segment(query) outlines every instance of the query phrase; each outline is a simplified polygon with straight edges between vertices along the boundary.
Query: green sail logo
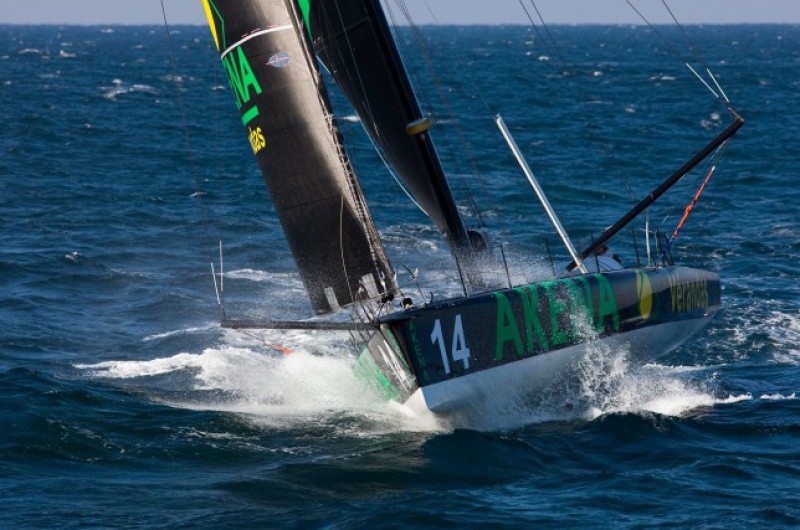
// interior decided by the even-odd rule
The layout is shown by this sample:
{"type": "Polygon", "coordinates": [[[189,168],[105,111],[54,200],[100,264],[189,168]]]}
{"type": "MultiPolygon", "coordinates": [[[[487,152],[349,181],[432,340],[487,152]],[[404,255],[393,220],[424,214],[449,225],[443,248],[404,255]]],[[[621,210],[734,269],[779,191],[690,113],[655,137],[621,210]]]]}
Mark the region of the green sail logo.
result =
{"type": "Polygon", "coordinates": [[[299,7],[302,13],[306,28],[308,32],[309,36],[313,41],[313,36],[311,35],[310,14],[310,0],[298,0],[299,7]]]}
{"type": "Polygon", "coordinates": [[[237,106],[240,110],[243,124],[247,126],[250,144],[254,154],[258,154],[266,145],[264,136],[261,127],[252,128],[249,124],[259,115],[259,108],[254,105],[246,110],[242,111],[242,107],[248,105],[254,91],[255,95],[261,94],[262,90],[242,48],[238,47],[230,53],[223,56],[223,63],[237,106]]]}
{"type": "Polygon", "coordinates": [[[249,137],[254,153],[258,153],[266,144],[260,127],[254,129],[249,126],[250,122],[260,114],[256,105],[244,111],[241,111],[242,107],[247,105],[251,99],[253,90],[256,95],[261,94],[262,89],[242,48],[238,47],[233,50],[226,49],[225,22],[213,0],[203,0],[204,11],[217,49],[222,53],[222,62],[238,108],[242,113],[242,122],[248,129],[249,137]]]}
{"type": "MultiPolygon", "coordinates": [[[[241,47],[235,49],[235,51],[228,54],[223,57],[223,62],[228,79],[239,109],[250,102],[251,96],[251,90],[255,90],[255,94],[261,94],[262,90],[244,53],[241,47]]],[[[259,114],[256,106],[242,113],[242,121],[246,125],[259,114]]]]}

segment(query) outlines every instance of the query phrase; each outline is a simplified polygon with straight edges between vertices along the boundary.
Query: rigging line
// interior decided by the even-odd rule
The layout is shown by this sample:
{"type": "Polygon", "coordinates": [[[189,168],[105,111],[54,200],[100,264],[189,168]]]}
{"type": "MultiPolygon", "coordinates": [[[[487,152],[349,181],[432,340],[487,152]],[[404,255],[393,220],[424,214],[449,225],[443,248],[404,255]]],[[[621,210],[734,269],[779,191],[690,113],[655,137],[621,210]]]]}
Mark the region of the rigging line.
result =
{"type": "Polygon", "coordinates": [[[712,72],[707,66],[706,71],[711,78],[724,99],[725,102],[734,113],[736,111],[732,108],[732,104],[730,100],[727,96],[725,92],[718,81],[716,76],[712,72]]]}
{"type": "MultiPolygon", "coordinates": [[[[428,217],[428,214],[404,186],[395,173],[386,159],[382,148],[376,144],[369,132],[363,120],[359,117],[358,121],[364,131],[374,150],[384,165],[391,176],[398,186],[413,204],[424,214],[428,217]]],[[[319,64],[330,74],[325,64],[319,61],[319,64]]],[[[366,105],[370,104],[365,100],[366,105]]]]}
{"type": "MultiPolygon", "coordinates": [[[[539,19],[553,46],[562,65],[567,66],[568,64],[563,55],[559,46],[557,42],[550,31],[549,26],[545,22],[543,17],[537,5],[534,0],[530,0],[530,2],[536,12],[539,19]]],[[[526,12],[527,15],[527,9],[526,12]]]]}
{"type": "Polygon", "coordinates": [[[581,93],[570,79],[565,76],[565,71],[569,69],[569,64],[564,58],[557,44],[534,1],[530,0],[531,5],[535,10],[542,26],[547,33],[548,39],[544,36],[535,22],[528,9],[524,4],[522,0],[518,0],[520,5],[524,11],[532,27],[541,41],[548,55],[548,56],[557,58],[554,64],[554,69],[561,68],[562,72],[556,70],[556,74],[567,81],[568,86],[578,104],[581,108],[581,111],[591,118],[592,114],[587,109],[583,100],[580,96],[581,93]],[[555,51],[551,50],[551,44],[555,51]]]}
{"type": "Polygon", "coordinates": [[[405,187],[397,176],[384,156],[383,152],[368,133],[366,127],[361,120],[359,120],[368,138],[372,145],[374,150],[381,160],[389,173],[398,186],[412,203],[424,214],[428,217],[428,214],[405,187]]]}
{"type": "MultiPolygon", "coordinates": [[[[386,153],[383,147],[376,144],[376,141],[370,133],[365,120],[373,120],[373,129],[379,136],[379,130],[374,124],[370,102],[366,96],[365,86],[361,80],[357,65],[354,60],[354,64],[358,74],[358,83],[361,87],[361,91],[365,96],[362,100],[365,105],[367,116],[362,117],[358,115],[358,121],[365,133],[367,138],[372,146],[374,151],[378,156],[394,181],[400,189],[407,197],[424,215],[428,216],[428,214],[404,186],[385,157],[386,153]]],[[[347,69],[341,69],[341,75],[346,75],[350,80],[352,86],[356,86],[351,75],[347,69]]],[[[341,53],[329,43],[328,47],[340,56],[343,57],[341,53]]],[[[321,61],[318,63],[330,74],[325,64],[321,61]]],[[[355,158],[358,158],[357,151],[355,158]]],[[[350,155],[351,160],[354,157],[350,155]]]]}
{"type": "MultiPolygon", "coordinates": [[[[220,149],[220,100],[217,88],[219,81],[219,68],[214,68],[214,84],[213,97],[215,142],[214,157],[215,172],[217,176],[218,188],[219,197],[225,197],[225,180],[222,176],[222,159],[220,149]]],[[[219,203],[217,226],[220,242],[223,238],[224,200],[220,200],[219,203]]]]}
{"type": "MultiPolygon", "coordinates": [[[[361,72],[357,63],[344,20],[338,0],[334,2],[340,25],[344,30],[342,33],[346,42],[349,54],[355,69],[356,79],[353,79],[348,69],[342,69],[342,72],[350,78],[351,85],[360,87],[363,102],[368,116],[361,117],[362,127],[366,128],[364,118],[367,118],[374,123],[373,113],[361,72]]],[[[344,54],[339,46],[334,46],[334,40],[326,44],[332,51],[332,53],[336,53],[344,60],[344,54]]],[[[340,32],[335,31],[332,23],[328,21],[329,34],[334,35],[340,32]]],[[[381,133],[377,127],[372,127],[378,137],[381,133]]],[[[374,147],[375,143],[367,130],[367,134],[374,147]]],[[[322,20],[332,20],[332,17],[324,16],[322,20]]],[[[382,154],[379,154],[380,158],[386,163],[382,154]]],[[[427,213],[417,204],[421,211],[427,215],[427,213]]],[[[324,4],[322,4],[323,11],[327,11],[324,4]]],[[[408,193],[401,185],[401,189],[408,195],[408,193]]],[[[393,178],[397,181],[396,176],[391,172],[393,178]]],[[[387,146],[384,149],[391,147],[387,146]]]]}
{"type": "Polygon", "coordinates": [[[210,233],[201,191],[199,185],[199,180],[186,114],[181,88],[177,72],[176,60],[165,6],[165,0],[160,0],[166,37],[170,54],[172,73],[172,77],[175,84],[184,132],[184,136],[191,172],[194,180],[195,188],[195,196],[197,197],[203,226],[206,236],[206,243],[209,256],[209,261],[213,264],[213,256],[210,233]]]}
{"type": "MultiPolygon", "coordinates": [[[[714,83],[722,95],[722,100],[730,106],[730,101],[721,86],[716,77],[712,72],[709,65],[692,40],[683,26],[678,20],[666,0],[661,0],[664,6],[683,35],[692,53],[698,60],[702,64],[710,78],[714,83]]],[[[701,77],[692,67],[687,64],[692,71],[707,87],[719,100],[720,97],[701,77]]]]}
{"type": "MultiPolygon", "coordinates": [[[[550,30],[534,0],[529,0],[538,17],[541,24],[545,31],[550,42],[555,50],[555,54],[551,51],[549,46],[531,17],[521,0],[519,0],[520,4],[523,8],[537,34],[542,41],[549,55],[555,55],[562,69],[566,71],[569,67],[569,63],[565,59],[557,42],[550,30]]],[[[586,103],[581,96],[581,92],[577,88],[574,82],[567,78],[566,79],[563,74],[559,77],[565,78],[571,91],[582,111],[589,119],[592,128],[599,132],[599,127],[594,119],[594,114],[587,109],[586,103]]],[[[608,144],[602,143],[607,153],[613,153],[608,144]]],[[[633,193],[626,181],[629,191],[633,198],[633,193]]]]}
{"type": "MultiPolygon", "coordinates": [[[[370,221],[367,205],[357,180],[354,169],[344,148],[342,136],[331,112],[332,108],[320,70],[313,67],[319,63],[313,52],[313,43],[303,30],[303,21],[299,19],[299,14],[294,10],[295,24],[302,34],[300,38],[308,43],[308,49],[305,54],[308,68],[312,74],[316,72],[314,79],[317,89],[318,100],[325,113],[328,132],[332,137],[339,160],[338,161],[345,174],[345,183],[366,236],[369,242],[370,255],[375,270],[382,271],[381,263],[388,262],[385,251],[373,222],[370,221]]],[[[349,290],[350,288],[349,279],[345,275],[349,290]]],[[[344,208],[344,197],[342,197],[342,208],[344,208]]],[[[391,271],[383,271],[387,274],[391,271]]]]}
{"type": "MultiPolygon", "coordinates": [[[[453,77],[447,62],[440,60],[438,55],[434,52],[431,44],[414,21],[409,9],[404,0],[394,0],[403,13],[416,39],[418,46],[428,60],[435,63],[440,70],[447,72],[450,77],[453,77]]],[[[452,88],[460,95],[475,114],[479,114],[483,113],[487,118],[491,118],[494,114],[485,100],[479,93],[475,94],[475,98],[482,104],[483,110],[477,110],[471,98],[457,85],[452,88]]],[[[442,25],[434,15],[433,15],[437,25],[442,25]]],[[[464,73],[469,74],[470,70],[465,68],[464,73]]],[[[426,2],[429,10],[431,9],[426,2]]]]}
{"type": "Polygon", "coordinates": [[[689,69],[698,79],[715,97],[715,98],[720,99],[720,97],[713,89],[698,73],[688,62],[686,65],[689,69]]]}
{"type": "MultiPolygon", "coordinates": [[[[441,87],[441,83],[435,71],[430,66],[433,58],[423,36],[414,23],[409,11],[403,0],[396,0],[396,4],[409,23],[418,46],[428,61],[428,70],[437,88],[437,92],[442,99],[445,106],[448,110],[450,118],[457,123],[452,108],[444,92],[441,87]]],[[[445,135],[441,135],[441,139],[445,142],[447,152],[461,180],[471,208],[478,220],[479,226],[484,227],[486,226],[482,213],[467,182],[465,174],[449,140],[445,135]]],[[[421,92],[431,113],[435,117],[434,108],[423,85],[417,79],[417,92],[421,92]]],[[[398,25],[392,7],[387,4],[389,15],[397,32],[398,25]]],[[[474,168],[477,169],[471,156],[467,154],[474,168]]],[[[406,49],[403,40],[399,39],[402,46],[406,49]]],[[[461,130],[456,126],[457,135],[461,130]]],[[[462,144],[465,143],[462,137],[462,144]]]]}
{"type": "MultiPolygon", "coordinates": [[[[354,304],[356,301],[349,280],[344,248],[344,243],[343,224],[345,197],[342,196],[340,207],[339,240],[340,253],[345,280],[350,296],[350,302],[354,304]]],[[[337,308],[331,308],[335,310],[337,308]]]]}
{"type": "MultiPolygon", "coordinates": [[[[662,211],[664,211],[662,220],[655,226],[655,231],[658,232],[662,230],[667,222],[681,206],[676,198],[675,200],[665,204],[666,208],[662,211]]],[[[703,161],[701,174],[706,172],[708,166],[711,162],[710,161],[714,160],[715,154],[703,161]]],[[[687,174],[683,179],[687,179],[686,183],[694,182],[695,175],[687,174]]]]}
{"type": "MultiPolygon", "coordinates": [[[[554,64],[554,70],[560,67],[563,72],[569,71],[569,64],[566,60],[557,42],[537,5],[534,0],[529,0],[538,17],[540,22],[549,38],[545,39],[522,0],[518,0],[536,33],[543,44],[549,56],[555,57],[558,64],[554,64]],[[550,49],[548,39],[555,52],[550,49]]],[[[597,143],[612,161],[616,158],[616,152],[607,141],[600,140],[606,138],[597,122],[594,113],[590,112],[583,97],[583,93],[577,88],[576,83],[562,73],[556,72],[559,77],[565,80],[571,92],[581,111],[588,119],[589,127],[597,133],[591,136],[590,141],[597,143]]],[[[626,175],[623,174],[623,183],[631,200],[636,201],[636,196],[626,175]]]]}
{"type": "MultiPolygon", "coordinates": [[[[366,200],[358,184],[357,178],[349,157],[344,149],[344,140],[341,134],[337,134],[337,149],[342,157],[347,158],[348,177],[353,179],[358,190],[358,197],[355,198],[360,206],[359,211],[370,241],[370,252],[376,269],[386,275],[386,279],[380,278],[384,288],[386,280],[396,276],[396,272],[390,269],[384,271],[379,263],[388,263],[388,256],[378,233],[374,221],[369,221],[366,206],[366,200]]],[[[372,110],[361,73],[355,58],[349,35],[344,31],[344,36],[349,54],[355,67],[356,79],[354,79],[348,69],[342,69],[343,75],[347,76],[352,87],[360,87],[362,98],[368,115],[364,118],[372,119],[372,110]]],[[[333,13],[329,14],[326,4],[320,4],[323,14],[319,22],[326,25],[329,35],[335,35],[339,33],[331,21],[334,20],[333,13]]],[[[346,60],[340,45],[336,46],[335,41],[325,42],[331,54],[337,54],[343,62],[346,60]]],[[[342,28],[346,28],[338,1],[334,1],[334,6],[342,28]]],[[[324,88],[324,84],[321,71],[316,82],[324,88]]],[[[314,54],[313,43],[309,41],[309,53],[314,54]]],[[[312,59],[326,68],[325,64],[312,55],[312,59]]],[[[365,127],[364,119],[360,119],[362,127],[365,127]]],[[[348,182],[348,186],[352,188],[354,183],[348,182]]],[[[372,143],[372,138],[368,133],[367,136],[372,143]]],[[[348,290],[350,285],[348,279],[348,290]]],[[[383,155],[379,155],[383,160],[383,155]]],[[[332,103],[330,107],[332,111],[332,103]]]]}
{"type": "MultiPolygon", "coordinates": [[[[215,139],[214,160],[215,172],[217,177],[218,193],[218,197],[223,198],[226,196],[226,180],[222,176],[222,160],[220,148],[220,100],[219,91],[215,89],[212,96],[213,100],[215,139]]],[[[225,201],[222,198],[219,203],[216,224],[219,244],[220,274],[220,294],[223,317],[225,312],[224,272],[222,269],[223,249],[222,247],[225,233],[224,216],[224,209],[225,201]]],[[[214,70],[214,87],[218,86],[219,82],[219,65],[214,70]]]]}
{"type": "MultiPolygon", "coordinates": [[[[715,166],[719,165],[722,155],[727,147],[729,141],[726,141],[718,147],[708,159],[704,161],[700,173],[701,174],[709,172],[709,166],[715,167],[715,166]]],[[[680,207],[679,203],[676,200],[668,210],[661,222],[657,226],[656,230],[660,231],[669,219],[680,207]]],[[[693,181],[694,179],[690,177],[689,181],[693,181]]]]}
{"type": "MultiPolygon", "coordinates": [[[[565,71],[569,65],[564,57],[556,40],[553,36],[538,7],[534,0],[530,0],[530,2],[536,12],[539,19],[553,46],[556,51],[558,59],[565,71]]],[[[579,97],[580,91],[577,90],[574,83],[567,79],[569,85],[574,94],[576,94],[576,99],[581,107],[582,112],[589,117],[592,128],[599,132],[599,127],[594,119],[594,114],[588,111],[582,98],[579,97]]],[[[627,179],[623,179],[631,198],[636,198],[628,182],[627,179]]],[[[605,143],[601,143],[604,147],[607,153],[614,154],[609,145],[605,143]]]]}
{"type": "MultiPolygon", "coordinates": [[[[412,29],[419,48],[428,60],[436,64],[437,68],[447,73],[450,78],[454,77],[448,63],[441,60],[433,50],[433,46],[414,22],[409,9],[403,0],[395,0],[399,5],[412,29]]],[[[453,88],[475,116],[482,117],[487,120],[494,120],[494,113],[480,93],[466,94],[457,83],[453,88]],[[476,106],[475,100],[481,104],[476,106]]],[[[457,133],[480,184],[490,210],[497,211],[498,207],[494,201],[486,183],[484,176],[477,163],[470,147],[470,143],[466,140],[460,127],[456,127],[457,133]]],[[[507,223],[502,217],[496,220],[502,230],[508,230],[507,223]]],[[[431,13],[437,25],[442,25],[432,11],[429,4],[425,0],[426,6],[431,13]]],[[[464,69],[460,74],[471,77],[471,69],[464,69]]],[[[493,134],[498,135],[497,130],[492,126],[493,134]]],[[[467,185],[467,191],[471,193],[471,189],[467,185]]],[[[482,215],[478,219],[483,223],[482,215]]],[[[475,209],[480,216],[480,210],[475,209]]]]}
{"type": "Polygon", "coordinates": [[[424,4],[426,7],[429,13],[437,25],[441,25],[438,19],[432,10],[427,0],[423,0],[424,4]]]}
{"type": "MultiPolygon", "coordinates": [[[[477,177],[490,208],[495,211],[497,207],[492,198],[485,181],[484,176],[476,161],[469,144],[464,135],[447,96],[443,90],[435,69],[431,68],[430,63],[434,63],[437,69],[445,72],[450,78],[454,78],[447,64],[439,59],[438,55],[434,52],[430,43],[416,24],[404,0],[394,0],[403,14],[412,30],[418,48],[428,62],[428,68],[451,118],[455,124],[454,128],[471,167],[477,177]]],[[[478,220],[479,226],[486,227],[484,213],[477,205],[472,190],[467,181],[449,138],[443,137],[446,144],[448,154],[455,165],[460,176],[470,205],[478,220]]],[[[477,93],[477,99],[483,104],[483,109],[477,109],[472,100],[457,84],[453,88],[476,116],[484,115],[487,119],[492,115],[485,100],[477,93]]],[[[429,108],[434,109],[426,94],[423,90],[423,95],[429,108]]],[[[431,13],[438,25],[438,19],[431,13]]],[[[417,85],[421,87],[421,83],[417,79],[417,85]]],[[[392,13],[393,23],[397,26],[392,13]]],[[[431,7],[426,2],[429,12],[431,7]]]]}
{"type": "MultiPolygon", "coordinates": [[[[370,220],[365,199],[358,183],[354,170],[343,145],[343,139],[336,123],[334,115],[326,112],[326,123],[328,127],[328,131],[334,139],[335,148],[338,156],[338,161],[344,172],[347,189],[369,244],[370,257],[376,270],[381,270],[380,263],[385,257],[385,250],[381,247],[380,239],[373,224],[370,220]]],[[[346,197],[342,196],[342,209],[346,197]]]]}
{"type": "Polygon", "coordinates": [[[642,20],[662,41],[667,47],[671,53],[679,58],[681,62],[685,63],[689,62],[681,52],[648,20],[640,10],[633,5],[632,0],[626,0],[626,2],[631,8],[642,20]]]}
{"type": "MultiPolygon", "coordinates": [[[[640,10],[633,5],[632,0],[626,0],[626,2],[631,8],[653,32],[657,35],[670,51],[673,55],[677,56],[714,95],[718,101],[730,111],[736,113],[727,96],[720,97],[709,85],[691,66],[689,60],[660,32],[655,27],[644,15],[640,10]]],[[[699,53],[683,27],[678,21],[674,14],[664,0],[662,2],[677,26],[683,34],[688,43],[692,55],[702,64],[717,87],[722,91],[716,78],[710,70],[709,66],[704,59],[699,53]]]]}
{"type": "Polygon", "coordinates": [[[678,20],[669,6],[666,0],[661,0],[662,3],[674,22],[681,32],[685,39],[693,56],[701,63],[706,70],[710,69],[705,59],[694,44],[693,40],[689,36],[682,24],[678,20]]]}
{"type": "MultiPolygon", "coordinates": [[[[359,87],[360,87],[363,101],[366,107],[370,120],[374,122],[373,113],[364,82],[354,54],[353,47],[348,34],[347,29],[339,4],[337,0],[334,3],[340,24],[343,29],[342,33],[346,42],[348,52],[353,63],[359,87]]],[[[338,33],[329,22],[329,34],[334,35],[338,33]]],[[[334,51],[340,51],[339,55],[343,58],[340,47],[336,47],[334,51]]],[[[335,43],[332,42],[327,45],[331,46],[335,43]]],[[[328,20],[327,15],[323,19],[328,20]]],[[[350,84],[356,86],[355,82],[350,84]]],[[[344,69],[346,73],[349,71],[344,69]]],[[[378,131],[376,127],[376,135],[378,131]]],[[[323,10],[325,9],[323,3],[323,10]]]]}
{"type": "Polygon", "coordinates": [[[663,253],[661,257],[662,260],[668,256],[671,249],[680,232],[688,218],[693,211],[716,169],[718,164],[716,162],[722,157],[730,141],[729,139],[720,146],[718,151],[714,156],[715,163],[711,167],[701,185],[691,201],[684,210],[684,214],[666,245],[663,253]]]}

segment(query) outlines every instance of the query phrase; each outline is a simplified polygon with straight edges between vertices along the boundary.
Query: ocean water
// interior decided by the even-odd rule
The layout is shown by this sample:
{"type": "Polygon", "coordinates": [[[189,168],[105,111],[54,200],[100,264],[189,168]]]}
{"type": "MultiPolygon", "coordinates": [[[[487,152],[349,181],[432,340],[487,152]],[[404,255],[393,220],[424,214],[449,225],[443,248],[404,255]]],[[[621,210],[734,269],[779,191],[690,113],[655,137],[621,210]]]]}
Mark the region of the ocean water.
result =
{"type": "MultiPolygon", "coordinates": [[[[438,146],[461,204],[479,203],[495,244],[505,243],[514,282],[544,277],[550,268],[544,238],[558,259],[560,251],[533,196],[491,121],[501,112],[575,241],[586,244],[729,123],[725,110],[677,57],[706,62],[747,122],[730,147],[675,245],[676,262],[717,271],[722,276],[724,309],[705,331],[654,365],[630,366],[624,352],[595,348],[578,377],[531,402],[516,403],[473,423],[450,422],[378,400],[352,376],[353,350],[346,334],[222,330],[210,263],[220,272],[219,245],[222,240],[225,309],[230,316],[306,316],[308,307],[205,27],[175,27],[168,39],[162,27],[0,27],[0,442],[0,527],[11,528],[157,527],[162,528],[790,528],[800,526],[800,371],[800,187],[798,183],[800,92],[800,26],[687,27],[691,47],[680,33],[662,27],[663,41],[645,27],[553,27],[556,49],[529,27],[422,27],[435,59],[431,65],[415,60],[415,34],[404,29],[400,44],[426,107],[434,111],[438,146]]],[[[405,281],[416,266],[426,294],[455,292],[444,245],[390,177],[340,96],[333,93],[354,162],[394,264],[405,281]]],[[[706,174],[698,170],[650,211],[649,225],[671,232],[706,174]]],[[[637,260],[628,233],[614,247],[628,263],[637,260]]],[[[644,252],[643,218],[634,225],[640,254],[644,252]]]]}

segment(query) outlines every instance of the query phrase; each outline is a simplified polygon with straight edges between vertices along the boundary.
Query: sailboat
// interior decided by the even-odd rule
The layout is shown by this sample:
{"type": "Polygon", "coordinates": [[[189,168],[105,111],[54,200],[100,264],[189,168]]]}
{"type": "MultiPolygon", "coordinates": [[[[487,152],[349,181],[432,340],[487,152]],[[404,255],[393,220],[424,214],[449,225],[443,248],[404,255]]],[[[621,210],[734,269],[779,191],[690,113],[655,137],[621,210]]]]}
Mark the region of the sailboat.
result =
{"type": "Polygon", "coordinates": [[[628,349],[632,358],[644,363],[669,353],[704,327],[720,308],[720,278],[713,272],[674,265],[666,251],[661,259],[630,269],[609,257],[607,242],[704,160],[726,145],[744,122],[730,105],[733,122],[585,249],[576,251],[500,116],[497,123],[569,251],[572,260],[560,267],[553,279],[530,284],[498,286],[485,280],[481,267],[487,262],[503,268],[503,261],[492,258],[485,234],[467,227],[457,205],[434,146],[432,122],[422,112],[379,0],[203,0],[208,22],[244,126],[316,317],[297,321],[235,321],[223,316],[223,327],[250,328],[349,330],[359,343],[354,371],[388,399],[426,408],[438,414],[454,414],[493,400],[500,393],[535,394],[569,371],[596,343],[628,349]],[[344,145],[321,70],[327,70],[355,110],[369,136],[449,245],[463,289],[459,295],[437,300],[408,296],[401,288],[344,145]],[[323,318],[350,310],[350,320],[323,318]]]}

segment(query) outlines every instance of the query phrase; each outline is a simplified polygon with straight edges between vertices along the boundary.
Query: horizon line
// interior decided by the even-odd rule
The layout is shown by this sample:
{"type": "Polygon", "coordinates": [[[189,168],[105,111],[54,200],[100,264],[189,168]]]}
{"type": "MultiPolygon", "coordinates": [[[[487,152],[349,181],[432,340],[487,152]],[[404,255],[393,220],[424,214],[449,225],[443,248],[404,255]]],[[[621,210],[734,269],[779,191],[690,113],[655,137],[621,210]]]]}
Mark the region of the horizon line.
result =
{"type": "MultiPolygon", "coordinates": [[[[51,26],[84,27],[107,26],[137,27],[147,27],[151,26],[164,27],[164,22],[138,22],[134,23],[118,22],[93,22],[89,23],[71,22],[0,22],[0,26],[51,26]]],[[[784,26],[800,26],[800,22],[777,22],[773,21],[763,22],[746,22],[688,22],[679,24],[683,26],[763,26],[767,25],[784,26]]],[[[417,23],[413,26],[465,27],[474,26],[513,26],[532,27],[531,23],[509,22],[487,23],[456,23],[446,24],[431,22],[417,23]]],[[[644,22],[548,22],[547,26],[637,26],[648,27],[644,22]]],[[[170,27],[177,26],[206,27],[207,23],[199,22],[178,22],[169,24],[170,27]]],[[[661,22],[648,25],[657,26],[675,26],[674,22],[661,22]]],[[[398,24],[399,27],[410,27],[410,24],[398,24]]]]}

